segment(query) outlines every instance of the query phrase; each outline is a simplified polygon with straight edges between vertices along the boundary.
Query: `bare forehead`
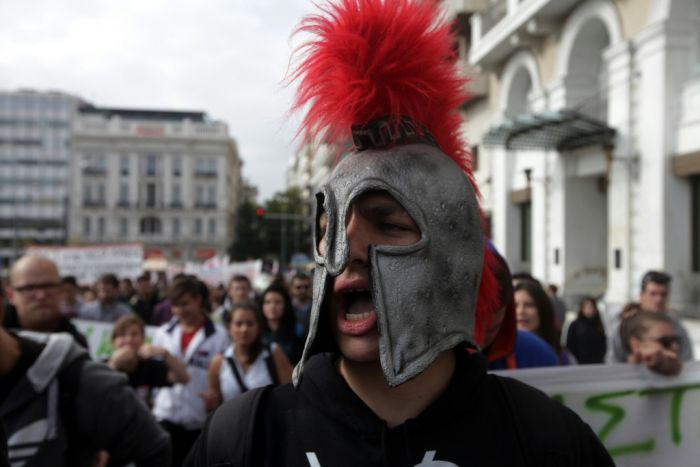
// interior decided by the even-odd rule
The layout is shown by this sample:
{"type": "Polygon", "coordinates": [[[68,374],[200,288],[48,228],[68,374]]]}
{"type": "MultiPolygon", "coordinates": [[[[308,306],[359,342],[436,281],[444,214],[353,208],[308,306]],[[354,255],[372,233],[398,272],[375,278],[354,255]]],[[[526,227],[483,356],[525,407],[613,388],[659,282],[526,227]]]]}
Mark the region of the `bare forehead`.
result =
{"type": "Polygon", "coordinates": [[[14,286],[20,286],[24,284],[43,281],[58,281],[60,278],[59,272],[54,262],[47,258],[40,256],[26,256],[19,259],[12,267],[10,271],[10,283],[14,286]]]}

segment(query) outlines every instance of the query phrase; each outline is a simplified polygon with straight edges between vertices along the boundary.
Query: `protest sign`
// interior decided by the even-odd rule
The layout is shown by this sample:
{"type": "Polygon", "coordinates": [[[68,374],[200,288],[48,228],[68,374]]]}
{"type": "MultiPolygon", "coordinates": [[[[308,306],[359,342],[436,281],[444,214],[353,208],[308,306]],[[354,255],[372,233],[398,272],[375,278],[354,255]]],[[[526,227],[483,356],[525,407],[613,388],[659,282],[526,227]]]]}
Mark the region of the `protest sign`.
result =
{"type": "Polygon", "coordinates": [[[27,248],[27,254],[36,254],[46,256],[57,264],[61,276],[75,276],[78,282],[82,284],[94,284],[102,274],[113,273],[119,278],[126,277],[135,278],[143,272],[143,245],[138,243],[130,244],[112,244],[83,246],[53,247],[35,246],[27,248]]]}
{"type": "MultiPolygon", "coordinates": [[[[107,323],[103,322],[74,319],[72,322],[87,339],[91,356],[94,360],[102,360],[108,358],[112,352],[111,339],[113,323],[107,323]]],[[[151,341],[157,327],[153,326],[146,326],[146,343],[151,341]]]]}
{"type": "Polygon", "coordinates": [[[618,467],[656,467],[660,466],[693,467],[700,465],[700,361],[686,364],[681,374],[674,377],[661,376],[640,365],[585,365],[566,367],[541,368],[493,372],[501,375],[517,379],[538,388],[576,412],[595,432],[609,451],[618,467]]]}

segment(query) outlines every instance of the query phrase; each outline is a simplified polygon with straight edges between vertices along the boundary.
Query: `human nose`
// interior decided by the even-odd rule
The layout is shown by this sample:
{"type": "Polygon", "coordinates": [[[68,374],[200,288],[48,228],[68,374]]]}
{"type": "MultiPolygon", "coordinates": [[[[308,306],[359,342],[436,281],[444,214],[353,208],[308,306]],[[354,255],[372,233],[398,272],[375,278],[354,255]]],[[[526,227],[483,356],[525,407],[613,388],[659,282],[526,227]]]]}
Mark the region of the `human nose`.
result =
{"type": "Polygon", "coordinates": [[[346,234],[348,245],[348,261],[349,265],[367,264],[368,259],[368,250],[370,242],[366,226],[361,217],[356,214],[353,208],[350,213],[346,227],[346,234]]]}

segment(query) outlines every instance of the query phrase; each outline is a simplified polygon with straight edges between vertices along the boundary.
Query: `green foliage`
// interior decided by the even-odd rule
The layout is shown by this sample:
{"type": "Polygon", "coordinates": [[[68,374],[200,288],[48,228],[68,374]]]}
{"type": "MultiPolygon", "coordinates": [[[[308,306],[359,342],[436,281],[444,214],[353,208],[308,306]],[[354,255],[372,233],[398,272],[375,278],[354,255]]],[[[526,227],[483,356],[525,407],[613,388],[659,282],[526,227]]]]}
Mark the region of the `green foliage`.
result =
{"type": "Polygon", "coordinates": [[[254,258],[273,258],[278,260],[283,256],[282,261],[286,264],[294,253],[299,252],[307,253],[311,251],[310,208],[310,201],[303,197],[298,188],[292,188],[286,191],[276,193],[261,206],[250,203],[244,203],[239,208],[236,229],[236,240],[231,247],[229,253],[232,261],[238,261],[254,258]],[[263,207],[264,214],[261,218],[255,214],[258,207],[263,207]]]}

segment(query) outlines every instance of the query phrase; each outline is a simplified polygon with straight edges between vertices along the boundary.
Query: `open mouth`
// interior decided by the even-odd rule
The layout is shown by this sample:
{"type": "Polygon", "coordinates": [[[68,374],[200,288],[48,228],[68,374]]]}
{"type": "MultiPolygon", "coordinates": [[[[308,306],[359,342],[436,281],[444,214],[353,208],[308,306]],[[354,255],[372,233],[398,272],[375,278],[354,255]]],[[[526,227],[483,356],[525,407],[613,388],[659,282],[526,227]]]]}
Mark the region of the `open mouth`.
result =
{"type": "Polygon", "coordinates": [[[353,284],[342,284],[335,289],[334,293],[338,307],[338,311],[336,319],[338,330],[343,333],[351,335],[360,335],[366,333],[374,327],[376,322],[376,316],[374,303],[369,289],[366,283],[357,283],[353,284]]]}

